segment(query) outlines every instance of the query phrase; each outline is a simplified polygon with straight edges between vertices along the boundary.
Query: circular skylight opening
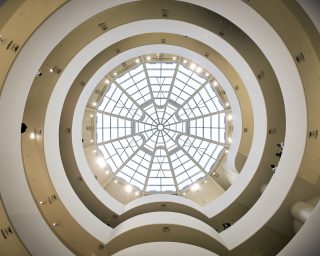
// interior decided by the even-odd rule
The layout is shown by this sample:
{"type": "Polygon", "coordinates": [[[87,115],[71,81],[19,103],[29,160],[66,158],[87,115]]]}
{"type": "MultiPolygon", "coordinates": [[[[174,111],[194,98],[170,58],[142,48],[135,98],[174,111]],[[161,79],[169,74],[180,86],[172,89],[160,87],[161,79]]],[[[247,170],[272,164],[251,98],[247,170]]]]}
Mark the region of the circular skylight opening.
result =
{"type": "Polygon", "coordinates": [[[153,58],[147,56],[140,58],[141,62],[132,61],[131,66],[122,71],[113,71],[108,78],[109,83],[104,85],[104,91],[101,98],[96,107],[96,143],[106,163],[107,168],[120,180],[135,187],[145,194],[161,192],[178,194],[188,186],[203,178],[209,177],[227,146],[226,141],[226,111],[223,101],[217,92],[217,81],[207,72],[203,72],[203,68],[177,57],[168,59],[153,58]]]}

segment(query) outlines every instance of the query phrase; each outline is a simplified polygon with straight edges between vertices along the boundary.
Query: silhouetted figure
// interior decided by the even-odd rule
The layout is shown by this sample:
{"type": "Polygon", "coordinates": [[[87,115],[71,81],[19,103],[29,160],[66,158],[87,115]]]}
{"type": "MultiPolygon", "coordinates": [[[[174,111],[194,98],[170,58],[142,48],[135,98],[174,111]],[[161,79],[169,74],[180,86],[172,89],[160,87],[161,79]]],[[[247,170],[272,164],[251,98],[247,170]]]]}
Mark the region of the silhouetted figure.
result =
{"type": "Polygon", "coordinates": [[[274,173],[275,173],[277,166],[273,164],[270,165],[272,169],[273,174],[274,173]]]}
{"type": "Polygon", "coordinates": [[[280,158],[282,154],[282,152],[278,152],[277,154],[276,152],[276,156],[280,158]]]}
{"type": "Polygon", "coordinates": [[[281,143],[279,143],[278,142],[277,147],[281,148],[282,151],[284,145],[282,141],[281,143]]]}
{"type": "Polygon", "coordinates": [[[222,225],[224,229],[225,230],[231,226],[231,224],[229,223],[222,223],[222,225]]]}
{"type": "Polygon", "coordinates": [[[284,145],[284,143],[282,142],[280,143],[279,144],[278,142],[277,147],[279,147],[282,152],[284,145]]]}
{"type": "Polygon", "coordinates": [[[24,123],[22,123],[21,126],[21,133],[24,133],[27,129],[27,125],[24,123]]]}

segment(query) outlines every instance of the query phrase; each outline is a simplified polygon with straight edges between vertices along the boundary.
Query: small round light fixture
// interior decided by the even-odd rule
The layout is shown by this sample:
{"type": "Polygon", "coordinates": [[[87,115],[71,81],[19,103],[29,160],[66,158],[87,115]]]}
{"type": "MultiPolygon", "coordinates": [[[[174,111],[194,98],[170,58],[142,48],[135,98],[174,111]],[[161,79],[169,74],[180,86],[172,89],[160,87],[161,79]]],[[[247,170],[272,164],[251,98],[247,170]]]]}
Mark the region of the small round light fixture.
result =
{"type": "Polygon", "coordinates": [[[104,159],[102,157],[98,157],[96,160],[96,164],[101,168],[102,168],[106,167],[106,163],[104,159]]]}
{"type": "Polygon", "coordinates": [[[197,183],[196,183],[192,185],[190,189],[192,190],[190,191],[198,191],[200,189],[200,185],[197,183]]]}
{"type": "Polygon", "coordinates": [[[29,136],[30,138],[31,139],[33,140],[37,137],[36,136],[35,132],[31,132],[29,136]]]}
{"type": "Polygon", "coordinates": [[[127,193],[131,193],[133,189],[131,185],[130,186],[129,184],[125,186],[125,190],[127,193]]]}
{"type": "Polygon", "coordinates": [[[202,68],[201,67],[197,67],[196,70],[197,73],[201,73],[202,72],[202,68]]]}
{"type": "Polygon", "coordinates": [[[194,70],[196,68],[196,64],[195,63],[191,63],[190,68],[192,70],[194,70]]]}

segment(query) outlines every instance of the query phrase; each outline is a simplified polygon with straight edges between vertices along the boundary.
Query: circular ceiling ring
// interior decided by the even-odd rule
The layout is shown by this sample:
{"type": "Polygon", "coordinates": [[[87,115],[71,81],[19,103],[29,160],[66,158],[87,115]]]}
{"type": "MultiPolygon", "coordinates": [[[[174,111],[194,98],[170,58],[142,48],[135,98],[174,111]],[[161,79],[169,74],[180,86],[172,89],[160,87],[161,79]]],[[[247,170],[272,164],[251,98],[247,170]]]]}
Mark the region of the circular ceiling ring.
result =
{"type": "MultiPolygon", "coordinates": [[[[92,52],[93,49],[96,49],[96,47],[92,47],[92,49],[90,51],[92,52]]],[[[55,120],[51,118],[50,118],[49,120],[55,120]]],[[[76,145],[75,148],[78,148],[76,145]]],[[[52,127],[53,123],[52,125],[49,126],[52,127]]],[[[112,38],[114,38],[113,36],[112,38]]],[[[52,155],[51,153],[50,155],[52,155]]],[[[114,30],[113,29],[113,31],[114,31],[114,30]]],[[[101,78],[102,80],[102,77],[101,78]]],[[[97,82],[98,82],[98,81],[97,80],[97,82]]],[[[73,127],[73,129],[74,129],[74,128],[73,127]]],[[[80,159],[80,161],[81,161],[81,160],[80,159]]]]}
{"type": "MultiPolygon", "coordinates": [[[[82,118],[86,104],[91,93],[97,82],[102,80],[105,74],[106,70],[100,70],[88,82],[77,103],[74,115],[72,119],[73,141],[72,145],[74,154],[75,154],[81,175],[89,187],[104,204],[104,205],[112,210],[119,215],[122,211],[121,207],[117,206],[111,201],[107,201],[109,196],[105,195],[105,190],[103,190],[101,186],[97,186],[97,181],[93,176],[87,163],[82,146],[81,140],[82,132],[81,126],[82,118]]],[[[137,47],[133,49],[126,51],[107,63],[103,68],[110,69],[116,65],[137,54],[146,54],[156,47],[161,51],[171,53],[177,53],[191,57],[196,61],[204,65],[212,70],[216,77],[220,82],[230,85],[225,87],[224,87],[228,95],[230,94],[233,99],[230,98],[230,102],[234,107],[234,112],[241,116],[240,109],[237,105],[237,100],[233,90],[227,79],[224,76],[214,65],[197,54],[180,47],[164,45],[151,45],[147,46],[137,47]]],[[[241,126],[235,125],[234,131],[241,131],[241,126]]],[[[69,116],[68,118],[64,118],[64,120],[70,120],[69,116]]],[[[49,120],[54,120],[52,116],[49,120]]],[[[235,143],[239,140],[234,139],[235,143]]],[[[74,107],[70,108],[74,110],[74,107]]]]}

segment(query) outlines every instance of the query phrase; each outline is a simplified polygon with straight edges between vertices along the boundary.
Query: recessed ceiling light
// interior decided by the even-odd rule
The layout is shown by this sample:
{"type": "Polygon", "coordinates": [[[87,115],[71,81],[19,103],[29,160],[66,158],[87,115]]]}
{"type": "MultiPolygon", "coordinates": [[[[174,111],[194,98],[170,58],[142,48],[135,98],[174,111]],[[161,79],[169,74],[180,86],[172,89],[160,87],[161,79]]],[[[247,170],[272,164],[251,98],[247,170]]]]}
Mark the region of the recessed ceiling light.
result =
{"type": "Polygon", "coordinates": [[[188,62],[185,58],[183,61],[184,65],[185,64],[188,62]]]}
{"type": "Polygon", "coordinates": [[[93,114],[91,112],[90,117],[91,118],[93,118],[93,114]]]}
{"type": "Polygon", "coordinates": [[[115,178],[114,183],[118,183],[118,179],[117,181],[115,178]]]}
{"type": "Polygon", "coordinates": [[[194,63],[193,62],[190,66],[190,69],[193,70],[196,68],[196,64],[194,63]]]}
{"type": "Polygon", "coordinates": [[[35,132],[31,132],[29,136],[31,140],[32,139],[35,139],[36,137],[36,136],[35,132]]]}
{"type": "Polygon", "coordinates": [[[197,67],[196,71],[197,73],[201,73],[202,72],[202,68],[201,67],[197,67]]]}
{"type": "Polygon", "coordinates": [[[227,149],[226,148],[225,153],[228,153],[230,151],[227,149]]]}
{"type": "Polygon", "coordinates": [[[49,71],[50,72],[52,73],[54,71],[53,68],[50,68],[49,71]]]}
{"type": "Polygon", "coordinates": [[[218,84],[218,83],[215,79],[213,82],[214,87],[215,86],[219,85],[218,84]]]}
{"type": "Polygon", "coordinates": [[[97,151],[95,150],[91,151],[95,154],[97,151]]]}
{"type": "Polygon", "coordinates": [[[140,60],[138,59],[135,60],[136,63],[140,63],[140,60]]]}
{"type": "Polygon", "coordinates": [[[206,71],[205,76],[208,77],[209,75],[208,71],[207,73],[206,71]]]}
{"type": "Polygon", "coordinates": [[[175,61],[177,59],[176,56],[173,56],[172,60],[173,59],[175,61]]]}
{"type": "Polygon", "coordinates": [[[140,194],[137,190],[135,193],[136,196],[139,196],[140,194]]]}
{"type": "Polygon", "coordinates": [[[94,101],[92,104],[93,107],[96,107],[97,105],[96,101],[95,103],[94,101]]]}
{"type": "Polygon", "coordinates": [[[105,84],[109,84],[110,82],[109,78],[108,80],[107,78],[105,81],[105,84]]]}
{"type": "Polygon", "coordinates": [[[92,139],[90,139],[90,142],[93,143],[95,141],[92,139]]]}
{"type": "Polygon", "coordinates": [[[146,58],[149,62],[151,60],[151,56],[147,56],[146,58]]]}
{"type": "Polygon", "coordinates": [[[113,75],[116,76],[117,74],[117,72],[114,72],[113,75]]]}
{"type": "Polygon", "coordinates": [[[227,118],[230,122],[233,118],[232,114],[229,114],[227,117],[227,118]]]}
{"type": "Polygon", "coordinates": [[[228,101],[227,103],[226,101],[225,106],[228,107],[229,105],[228,101]]]}
{"type": "Polygon", "coordinates": [[[128,184],[128,185],[125,186],[125,190],[127,193],[131,193],[133,188],[132,187],[132,186],[128,184]]]}
{"type": "Polygon", "coordinates": [[[105,174],[108,175],[110,173],[108,169],[106,172],[105,170],[105,174]]]}
{"type": "Polygon", "coordinates": [[[232,138],[230,137],[228,137],[228,142],[231,143],[232,142],[232,138]]]}
{"type": "Polygon", "coordinates": [[[99,157],[96,159],[96,163],[100,168],[104,168],[106,165],[106,163],[104,159],[105,158],[99,157]]]}
{"type": "Polygon", "coordinates": [[[190,189],[192,190],[190,191],[198,191],[200,189],[200,185],[197,183],[196,183],[192,185],[190,189]]]}

